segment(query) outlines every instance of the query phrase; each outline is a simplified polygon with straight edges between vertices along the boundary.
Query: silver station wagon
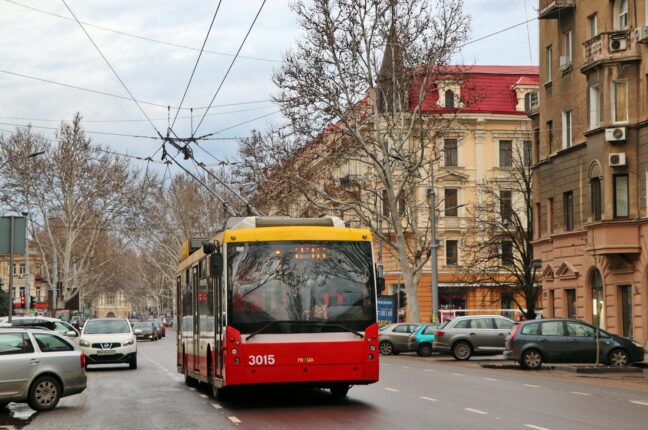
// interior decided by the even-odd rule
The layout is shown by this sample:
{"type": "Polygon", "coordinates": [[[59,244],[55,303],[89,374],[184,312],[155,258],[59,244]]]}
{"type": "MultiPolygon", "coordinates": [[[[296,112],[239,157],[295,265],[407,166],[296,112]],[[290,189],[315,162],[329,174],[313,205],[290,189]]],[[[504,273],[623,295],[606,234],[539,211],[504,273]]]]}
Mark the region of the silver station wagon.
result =
{"type": "Polygon", "coordinates": [[[4,408],[9,402],[27,402],[31,408],[40,411],[52,410],[62,397],[80,393],[86,389],[85,357],[75,344],[59,334],[48,330],[7,327],[0,327],[0,408],[4,408]]]}
{"type": "Polygon", "coordinates": [[[438,329],[433,347],[434,351],[442,353],[450,353],[457,360],[468,360],[474,353],[489,354],[498,354],[503,353],[505,346],[505,340],[515,326],[515,322],[507,318],[496,315],[481,315],[479,316],[470,316],[458,317],[443,325],[438,329]]]}

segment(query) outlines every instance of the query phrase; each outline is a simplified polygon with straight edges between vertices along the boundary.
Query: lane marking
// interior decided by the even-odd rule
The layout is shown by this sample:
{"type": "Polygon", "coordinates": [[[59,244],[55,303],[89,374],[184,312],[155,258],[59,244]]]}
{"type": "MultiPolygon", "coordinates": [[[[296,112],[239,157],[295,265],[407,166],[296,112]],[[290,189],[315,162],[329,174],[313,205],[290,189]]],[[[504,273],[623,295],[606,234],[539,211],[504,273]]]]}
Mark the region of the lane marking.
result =
{"type": "Polygon", "coordinates": [[[410,369],[410,367],[408,366],[401,366],[401,368],[406,369],[410,369]]]}
{"type": "Polygon", "coordinates": [[[489,381],[491,381],[496,382],[500,380],[493,378],[485,377],[482,379],[489,381]]]}
{"type": "Polygon", "coordinates": [[[232,422],[236,424],[242,423],[240,422],[242,421],[235,416],[229,416],[228,419],[232,422]]]}
{"type": "Polygon", "coordinates": [[[487,412],[475,409],[469,408],[464,408],[466,411],[478,414],[482,414],[483,415],[488,414],[487,412]]]}
{"type": "Polygon", "coordinates": [[[433,369],[424,369],[425,371],[430,372],[435,372],[435,370],[433,369]]]}
{"type": "Polygon", "coordinates": [[[528,428],[530,428],[536,430],[550,430],[550,429],[543,427],[537,426],[530,424],[525,424],[524,426],[528,428]]]}
{"type": "Polygon", "coordinates": [[[534,388],[539,388],[541,387],[537,385],[527,384],[523,384],[524,386],[534,388]]]}
{"type": "Polygon", "coordinates": [[[196,389],[192,387],[190,387],[191,392],[192,391],[196,391],[196,389]]]}
{"type": "Polygon", "coordinates": [[[399,392],[399,390],[398,389],[390,388],[386,387],[388,388],[385,388],[385,390],[395,392],[399,392]]]}
{"type": "Polygon", "coordinates": [[[456,376],[465,376],[464,374],[458,373],[451,373],[451,375],[456,376]]]}
{"type": "Polygon", "coordinates": [[[199,393],[200,397],[204,399],[208,398],[209,396],[206,395],[202,393],[199,393]]]}
{"type": "Polygon", "coordinates": [[[222,406],[216,403],[212,403],[211,405],[216,409],[222,409],[222,406]]]}
{"type": "Polygon", "coordinates": [[[630,403],[646,406],[648,406],[648,402],[641,401],[631,400],[630,403]]]}
{"type": "Polygon", "coordinates": [[[420,396],[421,399],[433,402],[435,402],[438,400],[436,399],[424,396],[420,396]]]}
{"type": "Polygon", "coordinates": [[[593,394],[588,393],[573,391],[570,392],[570,393],[578,395],[586,396],[590,396],[593,394]]]}

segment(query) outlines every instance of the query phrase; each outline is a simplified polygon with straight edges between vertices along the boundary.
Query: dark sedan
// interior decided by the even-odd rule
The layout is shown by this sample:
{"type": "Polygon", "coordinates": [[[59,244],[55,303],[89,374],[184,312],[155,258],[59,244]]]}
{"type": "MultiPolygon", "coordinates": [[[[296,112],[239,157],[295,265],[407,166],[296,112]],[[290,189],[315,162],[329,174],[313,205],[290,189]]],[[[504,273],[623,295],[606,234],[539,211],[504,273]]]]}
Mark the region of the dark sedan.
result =
{"type": "Polygon", "coordinates": [[[133,325],[133,331],[138,340],[147,339],[153,341],[158,339],[158,334],[157,329],[154,323],[150,321],[145,322],[138,322],[133,325]]]}
{"type": "Polygon", "coordinates": [[[597,340],[598,338],[599,362],[616,366],[625,366],[631,363],[643,361],[645,351],[643,346],[635,341],[600,330],[593,326],[578,320],[557,319],[524,321],[518,324],[506,341],[505,358],[519,362],[522,368],[537,369],[544,363],[593,363],[597,361],[597,340]]]}

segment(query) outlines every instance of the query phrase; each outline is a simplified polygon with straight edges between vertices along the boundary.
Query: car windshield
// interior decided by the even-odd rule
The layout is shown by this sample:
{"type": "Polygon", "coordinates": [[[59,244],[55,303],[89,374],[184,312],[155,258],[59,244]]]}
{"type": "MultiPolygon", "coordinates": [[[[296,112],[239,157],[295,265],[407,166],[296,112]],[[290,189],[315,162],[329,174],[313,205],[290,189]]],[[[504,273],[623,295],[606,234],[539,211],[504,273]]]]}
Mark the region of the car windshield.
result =
{"type": "Polygon", "coordinates": [[[340,325],[348,329],[363,330],[376,321],[375,292],[370,242],[340,242],[336,241],[298,242],[274,242],[228,243],[228,294],[230,314],[229,320],[231,325],[244,333],[250,333],[271,322],[264,333],[343,331],[340,325]]]}
{"type": "Polygon", "coordinates": [[[152,329],[152,323],[139,322],[139,323],[134,324],[133,328],[136,329],[152,329]]]}
{"type": "Polygon", "coordinates": [[[84,334],[109,334],[126,333],[130,333],[130,329],[129,325],[126,320],[91,320],[86,323],[84,330],[84,334]]]}

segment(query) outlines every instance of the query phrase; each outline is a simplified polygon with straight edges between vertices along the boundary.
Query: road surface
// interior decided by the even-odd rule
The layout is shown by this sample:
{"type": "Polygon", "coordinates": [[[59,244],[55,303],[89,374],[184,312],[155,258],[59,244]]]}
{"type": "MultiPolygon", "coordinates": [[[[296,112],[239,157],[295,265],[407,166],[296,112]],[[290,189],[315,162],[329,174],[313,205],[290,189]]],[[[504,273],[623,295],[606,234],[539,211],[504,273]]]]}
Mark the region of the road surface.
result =
{"type": "Polygon", "coordinates": [[[648,426],[648,383],[631,388],[615,387],[599,381],[549,376],[549,372],[528,372],[485,369],[433,358],[423,359],[409,356],[381,357],[381,380],[377,384],[352,388],[346,401],[334,402],[327,391],[271,388],[240,393],[236,402],[220,403],[213,400],[206,389],[185,387],[183,377],[175,372],[174,331],[170,330],[166,338],[157,342],[139,344],[139,370],[130,370],[125,366],[102,366],[88,370],[88,389],[83,394],[63,399],[55,411],[36,413],[23,404],[11,404],[8,411],[0,412],[0,429],[194,429],[244,428],[257,429],[346,429],[360,427],[378,429],[501,429],[570,430],[590,429],[645,430],[648,426]]]}

